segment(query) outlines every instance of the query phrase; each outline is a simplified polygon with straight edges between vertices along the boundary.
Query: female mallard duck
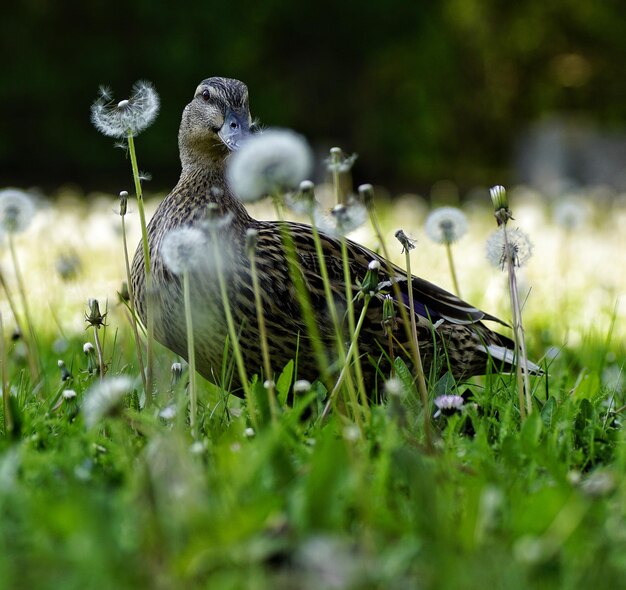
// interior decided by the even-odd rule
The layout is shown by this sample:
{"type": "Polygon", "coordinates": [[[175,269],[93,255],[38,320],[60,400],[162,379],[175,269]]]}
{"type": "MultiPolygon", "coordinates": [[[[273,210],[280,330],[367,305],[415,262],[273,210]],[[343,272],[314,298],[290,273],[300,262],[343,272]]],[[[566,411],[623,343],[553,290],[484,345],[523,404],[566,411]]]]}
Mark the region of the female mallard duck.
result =
{"type": "MultiPolygon", "coordinates": [[[[178,184],[158,207],[147,228],[154,289],[155,339],[184,358],[188,355],[181,278],[170,272],[163,263],[161,245],[166,233],[175,228],[199,225],[206,221],[210,207],[226,220],[215,228],[222,266],[226,271],[227,291],[245,363],[250,373],[260,370],[262,363],[259,334],[249,260],[246,250],[246,231],[253,228],[257,232],[256,257],[272,364],[277,371],[297,354],[298,378],[314,380],[319,374],[285,256],[278,222],[254,220],[226,182],[225,165],[228,156],[251,131],[247,86],[237,80],[215,77],[204,80],[197,88],[193,99],[184,110],[178,136],[182,171],[178,184]]],[[[486,328],[482,320],[500,321],[417,276],[408,285],[405,273],[365,247],[346,240],[353,285],[362,280],[372,259],[380,261],[380,281],[398,281],[403,291],[403,301],[394,303],[408,306],[407,290],[412,288],[422,358],[426,375],[437,375],[449,370],[457,379],[484,373],[491,357],[505,370],[511,369],[512,341],[486,328]],[[393,278],[386,272],[393,269],[393,278]]],[[[204,272],[194,271],[190,279],[197,369],[207,379],[215,381],[220,376],[228,330],[216,278],[208,266],[204,272]]],[[[305,224],[286,222],[294,241],[297,260],[310,295],[320,334],[328,350],[332,351],[335,340],[319,271],[311,227],[305,224]]],[[[382,324],[382,301],[373,298],[359,340],[360,352],[383,364],[387,344],[386,329],[382,324]]],[[[334,295],[338,305],[346,304],[340,240],[321,232],[321,240],[334,295]]],[[[133,290],[138,314],[146,322],[146,296],[143,249],[140,244],[134,258],[132,276],[133,290]]],[[[396,354],[401,354],[406,331],[399,320],[393,334],[397,340],[396,354]]],[[[376,374],[373,363],[363,362],[371,387],[376,374]]],[[[355,302],[357,318],[363,302],[355,302]]]]}

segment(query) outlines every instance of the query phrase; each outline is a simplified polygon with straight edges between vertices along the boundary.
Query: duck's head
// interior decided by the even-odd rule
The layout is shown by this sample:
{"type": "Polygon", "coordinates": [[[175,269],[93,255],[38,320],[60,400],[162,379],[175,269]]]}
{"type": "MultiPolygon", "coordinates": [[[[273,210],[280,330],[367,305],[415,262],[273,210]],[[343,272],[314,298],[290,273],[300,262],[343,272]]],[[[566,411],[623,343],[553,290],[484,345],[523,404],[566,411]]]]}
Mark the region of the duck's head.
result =
{"type": "Polygon", "coordinates": [[[230,151],[237,149],[243,139],[251,133],[252,122],[249,109],[247,85],[237,80],[219,77],[204,79],[196,88],[193,100],[184,108],[179,134],[179,145],[183,164],[205,160],[222,161],[230,151]]]}

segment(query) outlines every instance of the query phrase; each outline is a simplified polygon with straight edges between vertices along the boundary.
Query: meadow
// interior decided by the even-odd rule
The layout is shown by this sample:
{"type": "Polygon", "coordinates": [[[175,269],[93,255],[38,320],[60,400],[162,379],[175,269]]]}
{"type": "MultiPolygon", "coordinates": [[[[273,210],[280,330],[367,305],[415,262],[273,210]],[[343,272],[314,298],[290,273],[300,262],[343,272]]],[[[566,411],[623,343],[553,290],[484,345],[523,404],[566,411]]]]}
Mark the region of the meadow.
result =
{"type": "MultiPolygon", "coordinates": [[[[263,414],[251,418],[247,403],[198,378],[198,434],[192,437],[187,418],[188,367],[166,349],[156,346],[155,402],[145,405],[127,306],[119,298],[125,276],[118,198],[108,194],[80,196],[68,188],[50,199],[39,195],[30,227],[12,238],[29,308],[42,377],[35,387],[30,377],[24,338],[15,335],[15,321],[6,298],[1,299],[3,392],[12,410],[13,428],[7,431],[4,408],[0,422],[0,586],[7,588],[293,588],[314,589],[451,588],[544,588],[621,587],[626,571],[626,451],[622,419],[625,407],[626,277],[622,263],[626,245],[626,198],[602,187],[570,195],[547,195],[520,186],[508,192],[514,220],[509,223],[529,234],[534,254],[518,272],[529,357],[546,369],[546,375],[532,378],[532,412],[522,421],[514,376],[492,374],[457,386],[467,400],[459,411],[437,413],[433,401],[452,390],[448,381],[429,382],[429,407],[424,410],[410,375],[397,371],[403,387],[370,409],[363,429],[339,411],[320,421],[322,403],[314,393],[281,406],[276,421],[263,414]],[[116,380],[124,379],[125,394],[108,393],[111,402],[88,414],[85,401],[101,387],[115,388],[116,380]],[[96,330],[85,321],[89,299],[98,299],[105,325],[96,330]],[[434,430],[433,449],[424,446],[424,411],[434,430]],[[102,385],[94,350],[101,346],[107,374],[102,385]]],[[[468,234],[452,246],[462,298],[504,319],[511,318],[506,274],[490,265],[485,256],[486,239],[496,226],[487,190],[464,195],[461,207],[468,219],[468,234]]],[[[405,261],[393,234],[400,227],[418,241],[411,254],[413,273],[453,290],[444,247],[428,239],[423,225],[433,206],[460,204],[453,186],[443,182],[429,201],[417,195],[400,195],[392,201],[377,187],[375,204],[395,262],[405,261]]],[[[14,260],[4,238],[2,272],[9,291],[23,315],[14,260]]],[[[135,202],[131,198],[126,221],[131,254],[141,237],[135,202]]],[[[349,237],[376,249],[378,240],[366,222],[349,237]]],[[[296,377],[288,365],[275,383],[281,401],[296,377]]],[[[273,210],[264,201],[249,207],[257,217],[273,218],[273,210]]],[[[330,206],[333,190],[321,186],[317,195],[330,206]]],[[[146,199],[148,217],[161,197],[152,195],[146,199]]]]}

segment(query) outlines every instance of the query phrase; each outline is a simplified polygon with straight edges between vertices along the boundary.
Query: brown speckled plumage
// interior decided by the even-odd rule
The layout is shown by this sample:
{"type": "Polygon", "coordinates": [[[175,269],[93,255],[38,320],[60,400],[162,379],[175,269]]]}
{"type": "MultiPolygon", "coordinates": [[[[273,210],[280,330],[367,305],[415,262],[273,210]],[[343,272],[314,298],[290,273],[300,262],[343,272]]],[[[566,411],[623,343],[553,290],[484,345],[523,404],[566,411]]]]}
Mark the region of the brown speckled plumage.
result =
{"type": "MultiPolygon", "coordinates": [[[[249,374],[260,371],[262,363],[249,262],[245,249],[245,234],[249,227],[258,230],[256,256],[273,368],[279,371],[293,357],[299,344],[298,378],[316,379],[318,372],[285,258],[278,223],[256,220],[250,217],[242,204],[231,191],[225,180],[225,162],[237,136],[224,129],[228,120],[238,134],[247,132],[251,124],[246,86],[239,81],[220,78],[210,78],[199,85],[193,100],[184,110],[179,136],[182,171],[179,182],[158,208],[148,226],[148,233],[155,294],[155,338],[182,357],[187,357],[187,351],[181,279],[164,268],[160,250],[163,237],[173,228],[196,225],[205,220],[210,202],[223,215],[232,216],[231,222],[217,229],[220,257],[226,271],[228,293],[234,319],[241,332],[240,343],[249,374]]],[[[483,319],[499,321],[428,282],[414,276],[411,286],[416,303],[420,347],[426,373],[440,374],[449,369],[457,378],[485,373],[488,357],[485,347],[491,345],[507,354],[511,341],[493,332],[482,323],[483,319]]],[[[227,331],[217,280],[213,273],[208,270],[191,275],[197,370],[205,377],[215,381],[220,375],[227,331]]],[[[329,352],[335,347],[310,226],[287,222],[295,243],[298,261],[311,297],[321,335],[329,352]]],[[[382,301],[373,298],[359,342],[360,351],[376,361],[382,358],[387,342],[382,325],[382,301]]],[[[322,243],[335,301],[340,308],[345,308],[345,292],[339,239],[321,233],[322,243]]],[[[375,258],[381,262],[380,278],[388,281],[387,264],[380,256],[360,245],[347,240],[353,284],[364,277],[370,261],[375,258]]],[[[141,244],[133,259],[132,282],[139,316],[145,321],[145,283],[143,253],[141,244]]],[[[408,288],[405,273],[394,266],[394,276],[406,294],[408,288]]],[[[365,359],[363,364],[371,387],[375,374],[373,365],[365,359]]],[[[401,343],[405,341],[405,330],[400,321],[394,334],[401,343]]],[[[363,303],[356,303],[357,316],[363,303]]],[[[208,247],[207,259],[213,255],[208,247]]]]}

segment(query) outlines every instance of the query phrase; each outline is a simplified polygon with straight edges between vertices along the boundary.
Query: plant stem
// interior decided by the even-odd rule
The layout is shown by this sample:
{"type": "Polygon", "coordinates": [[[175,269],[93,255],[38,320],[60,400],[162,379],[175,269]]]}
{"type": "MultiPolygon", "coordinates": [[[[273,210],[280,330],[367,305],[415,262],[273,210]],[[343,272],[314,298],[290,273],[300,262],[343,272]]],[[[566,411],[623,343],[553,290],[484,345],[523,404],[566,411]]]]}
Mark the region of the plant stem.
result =
{"type": "Polygon", "coordinates": [[[130,265],[128,252],[125,217],[122,213],[121,218],[123,245],[127,281],[127,285],[129,296],[130,318],[135,344],[135,348],[143,386],[147,396],[148,391],[142,353],[137,324],[137,319],[134,298],[134,291],[132,286],[130,265]]]}
{"type": "Polygon", "coordinates": [[[142,236],[142,241],[144,258],[145,280],[147,346],[146,357],[146,408],[152,403],[153,388],[154,340],[154,321],[153,298],[154,297],[151,270],[150,254],[142,190],[138,167],[133,135],[129,132],[127,137],[139,213],[142,236]]]}
{"type": "Polygon", "coordinates": [[[94,340],[98,361],[100,378],[101,382],[104,378],[104,364],[103,353],[98,333],[98,326],[94,324],[94,340]]]}
{"type": "Polygon", "coordinates": [[[0,370],[0,383],[2,390],[3,408],[5,436],[9,437],[13,431],[14,425],[10,402],[10,393],[7,374],[7,359],[3,320],[1,312],[0,313],[0,361],[1,365],[0,370]]]}
{"type": "Polygon", "coordinates": [[[278,418],[278,410],[276,398],[274,379],[269,352],[263,307],[256,263],[255,250],[250,250],[249,255],[251,272],[257,317],[260,335],[261,347],[265,374],[266,378],[269,383],[268,392],[269,404],[272,421],[275,423],[278,418]]]}
{"type": "Polygon", "coordinates": [[[193,439],[197,438],[196,422],[197,420],[197,378],[196,373],[195,350],[191,303],[190,290],[189,272],[186,268],[183,273],[183,287],[184,305],[186,326],[189,372],[189,387],[190,409],[190,426],[193,439]]]}
{"type": "Polygon", "coordinates": [[[9,247],[21,301],[28,332],[22,334],[27,347],[32,383],[33,388],[38,381],[41,368],[40,365],[37,341],[26,295],[26,291],[21,272],[15,248],[13,232],[9,232],[8,237],[9,247]]]}
{"type": "Polygon", "coordinates": [[[446,241],[445,245],[448,262],[452,278],[453,286],[456,294],[460,299],[461,294],[458,281],[454,263],[452,253],[452,248],[450,243],[446,241]]]}

